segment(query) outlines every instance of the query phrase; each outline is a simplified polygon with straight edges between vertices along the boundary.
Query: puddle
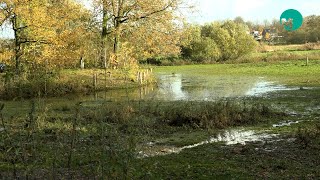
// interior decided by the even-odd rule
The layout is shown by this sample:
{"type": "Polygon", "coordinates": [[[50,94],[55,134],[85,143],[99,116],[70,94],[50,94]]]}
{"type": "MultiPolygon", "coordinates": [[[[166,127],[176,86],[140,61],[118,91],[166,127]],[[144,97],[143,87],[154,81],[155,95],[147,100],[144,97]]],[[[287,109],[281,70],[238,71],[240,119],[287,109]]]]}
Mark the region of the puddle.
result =
{"type": "Polygon", "coordinates": [[[230,130],[222,133],[205,141],[200,142],[195,144],[181,147],[168,146],[164,145],[158,145],[155,143],[149,143],[140,150],[137,157],[141,158],[157,156],[172,154],[181,152],[182,150],[194,148],[202,145],[207,144],[219,142],[225,142],[226,145],[242,144],[245,145],[247,141],[248,142],[256,142],[258,141],[263,142],[274,138],[278,136],[276,134],[258,133],[254,131],[250,130],[251,131],[241,130],[230,130]]]}
{"type": "Polygon", "coordinates": [[[262,81],[256,83],[255,86],[246,93],[247,96],[257,96],[266,93],[275,91],[286,90],[296,90],[300,88],[295,87],[291,88],[281,85],[277,85],[273,82],[269,82],[264,80],[260,80],[262,81]]]}
{"type": "Polygon", "coordinates": [[[302,121],[283,121],[285,122],[281,122],[277,124],[273,124],[273,127],[278,127],[291,126],[293,124],[297,124],[301,122],[302,121]]]}
{"type": "Polygon", "coordinates": [[[318,106],[311,107],[307,107],[306,110],[309,112],[320,112],[320,105],[316,105],[318,106]]]}
{"type": "Polygon", "coordinates": [[[233,76],[229,75],[219,76],[194,76],[182,74],[162,74],[158,76],[159,82],[159,86],[154,93],[156,98],[164,100],[185,100],[208,101],[213,101],[217,99],[224,98],[242,97],[249,96],[260,96],[266,93],[275,91],[290,90],[299,90],[299,87],[287,87],[283,85],[280,85],[275,82],[267,81],[269,80],[263,77],[253,76],[233,76]]]}

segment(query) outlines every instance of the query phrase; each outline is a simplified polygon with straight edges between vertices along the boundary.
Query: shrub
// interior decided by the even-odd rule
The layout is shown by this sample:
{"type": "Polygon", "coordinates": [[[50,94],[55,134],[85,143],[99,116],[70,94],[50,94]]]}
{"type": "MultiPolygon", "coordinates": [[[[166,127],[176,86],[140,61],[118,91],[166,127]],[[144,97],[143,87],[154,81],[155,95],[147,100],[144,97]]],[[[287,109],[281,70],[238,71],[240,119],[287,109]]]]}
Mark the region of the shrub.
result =
{"type": "Polygon", "coordinates": [[[245,25],[235,23],[232,21],[226,21],[221,23],[220,22],[216,23],[208,24],[197,28],[191,27],[191,29],[197,29],[192,31],[193,38],[188,43],[182,44],[182,56],[185,58],[189,58],[197,62],[212,61],[210,62],[219,61],[224,61],[238,58],[251,52],[254,50],[257,43],[247,32],[245,25]]]}

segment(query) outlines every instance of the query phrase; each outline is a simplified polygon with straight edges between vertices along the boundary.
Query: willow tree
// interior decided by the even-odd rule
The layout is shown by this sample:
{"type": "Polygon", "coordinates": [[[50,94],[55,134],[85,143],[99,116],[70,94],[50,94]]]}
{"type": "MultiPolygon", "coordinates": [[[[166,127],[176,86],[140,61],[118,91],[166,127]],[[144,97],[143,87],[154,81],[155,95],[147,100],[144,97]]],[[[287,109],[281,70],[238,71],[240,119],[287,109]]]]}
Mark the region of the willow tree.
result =
{"type": "Polygon", "coordinates": [[[104,51],[106,51],[106,42],[110,39],[112,43],[112,50],[109,62],[107,62],[106,52],[102,58],[104,66],[107,66],[114,62],[121,61],[118,57],[120,47],[122,43],[134,45],[134,43],[129,41],[130,37],[135,37],[136,42],[135,46],[139,46],[139,52],[153,47],[144,48],[142,43],[148,43],[154,47],[157,46],[168,47],[172,47],[171,44],[174,44],[173,31],[172,27],[176,18],[175,11],[182,2],[179,0],[156,0],[152,1],[148,0],[96,0],[96,5],[101,7],[102,22],[101,25],[101,35],[104,51]],[[172,43],[164,42],[161,45],[161,41],[165,41],[168,40],[172,41],[172,43]],[[152,43],[156,39],[158,43],[152,43]],[[167,37],[162,40],[160,37],[167,37]],[[170,39],[169,36],[172,36],[170,39]]]}

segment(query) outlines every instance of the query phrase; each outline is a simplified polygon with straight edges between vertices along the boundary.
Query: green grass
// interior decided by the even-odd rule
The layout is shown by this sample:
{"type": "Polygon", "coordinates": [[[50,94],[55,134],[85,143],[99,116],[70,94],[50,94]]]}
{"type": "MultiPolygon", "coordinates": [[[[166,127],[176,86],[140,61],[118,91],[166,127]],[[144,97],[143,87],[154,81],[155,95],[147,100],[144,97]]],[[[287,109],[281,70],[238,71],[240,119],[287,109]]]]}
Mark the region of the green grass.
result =
{"type": "Polygon", "coordinates": [[[238,64],[222,64],[200,65],[173,66],[159,67],[155,68],[155,72],[160,73],[172,73],[188,75],[207,76],[223,75],[232,76],[246,75],[253,76],[261,76],[266,77],[272,80],[278,81],[287,85],[297,85],[312,86],[316,86],[320,85],[320,60],[311,60],[307,67],[305,61],[285,61],[269,63],[267,62],[254,63],[238,64]]]}

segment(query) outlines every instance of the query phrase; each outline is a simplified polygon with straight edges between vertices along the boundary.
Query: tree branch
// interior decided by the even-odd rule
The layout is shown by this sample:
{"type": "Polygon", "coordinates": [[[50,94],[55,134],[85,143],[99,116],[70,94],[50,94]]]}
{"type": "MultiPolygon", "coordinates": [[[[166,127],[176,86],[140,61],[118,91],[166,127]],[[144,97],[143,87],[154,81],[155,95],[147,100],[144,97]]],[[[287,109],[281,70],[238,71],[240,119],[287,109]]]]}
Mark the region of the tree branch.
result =
{"type": "Polygon", "coordinates": [[[49,44],[51,44],[44,40],[32,40],[24,39],[22,40],[18,40],[19,45],[20,44],[33,43],[34,43],[49,44]]]}
{"type": "MultiPolygon", "coordinates": [[[[172,2],[166,5],[166,6],[161,9],[157,10],[147,13],[144,15],[138,16],[140,17],[135,18],[135,20],[144,19],[149,17],[155,14],[163,12],[168,9],[168,8],[172,6],[173,3],[172,2]]],[[[130,19],[128,16],[123,19],[118,22],[120,23],[124,23],[130,19]]]]}

